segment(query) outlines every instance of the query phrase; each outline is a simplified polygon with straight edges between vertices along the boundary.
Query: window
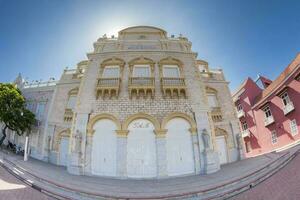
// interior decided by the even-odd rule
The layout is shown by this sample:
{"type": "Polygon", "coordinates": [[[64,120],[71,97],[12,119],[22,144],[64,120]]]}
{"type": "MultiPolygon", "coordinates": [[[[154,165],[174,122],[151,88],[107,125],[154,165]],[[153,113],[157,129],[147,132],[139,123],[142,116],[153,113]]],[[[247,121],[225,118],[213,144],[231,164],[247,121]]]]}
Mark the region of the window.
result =
{"type": "Polygon", "coordinates": [[[281,95],[281,96],[284,106],[286,106],[290,103],[290,99],[287,93],[288,92],[286,92],[281,95]]]}
{"type": "Polygon", "coordinates": [[[26,104],[26,108],[31,111],[34,112],[34,102],[27,102],[26,104]]]}
{"type": "Polygon", "coordinates": [[[242,122],[242,128],[244,131],[248,129],[248,126],[246,122],[242,122]]]}
{"type": "Polygon", "coordinates": [[[44,115],[46,102],[40,102],[37,104],[36,113],[36,119],[40,120],[41,121],[43,119],[44,115]]]}
{"type": "Polygon", "coordinates": [[[239,103],[238,102],[237,109],[239,111],[243,110],[241,104],[239,103]]]}
{"type": "Polygon", "coordinates": [[[104,69],[102,76],[104,78],[118,78],[120,75],[120,71],[119,66],[106,66],[104,69]]]}
{"type": "Polygon", "coordinates": [[[166,77],[175,78],[179,78],[180,76],[180,74],[179,69],[177,65],[164,65],[163,68],[163,76],[166,77]]]}
{"type": "Polygon", "coordinates": [[[150,66],[146,65],[134,65],[133,72],[133,77],[150,77],[151,73],[150,72],[150,66]]]}
{"type": "Polygon", "coordinates": [[[252,147],[251,148],[251,143],[252,142],[248,141],[246,142],[245,143],[246,151],[247,153],[251,151],[252,147]]]}
{"type": "Polygon", "coordinates": [[[276,144],[277,142],[277,134],[275,130],[274,129],[271,133],[271,140],[272,144],[276,144]]]}
{"type": "Polygon", "coordinates": [[[199,66],[198,64],[199,71],[202,72],[207,72],[206,65],[200,64],[199,66]]]}
{"type": "Polygon", "coordinates": [[[207,95],[208,99],[208,103],[210,107],[218,107],[218,103],[217,98],[215,94],[209,94],[207,95]]]}
{"type": "Polygon", "coordinates": [[[67,105],[67,109],[72,109],[73,110],[75,108],[77,96],[73,95],[69,96],[69,97],[67,105]]]}
{"type": "Polygon", "coordinates": [[[290,124],[291,133],[293,136],[298,134],[298,129],[297,124],[295,119],[291,121],[290,124]]]}
{"type": "Polygon", "coordinates": [[[272,114],[269,106],[268,106],[263,109],[263,110],[265,114],[265,117],[268,118],[272,116],[272,114]]]}

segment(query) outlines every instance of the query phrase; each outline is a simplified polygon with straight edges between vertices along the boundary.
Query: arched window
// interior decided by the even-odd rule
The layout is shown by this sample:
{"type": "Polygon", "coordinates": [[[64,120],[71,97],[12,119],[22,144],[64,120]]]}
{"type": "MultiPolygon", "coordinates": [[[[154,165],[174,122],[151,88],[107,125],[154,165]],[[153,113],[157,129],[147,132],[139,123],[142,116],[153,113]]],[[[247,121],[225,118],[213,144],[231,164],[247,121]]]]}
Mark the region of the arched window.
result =
{"type": "Polygon", "coordinates": [[[76,105],[78,91],[79,89],[77,88],[73,88],[75,89],[70,90],[68,94],[68,98],[65,111],[64,116],[64,121],[72,121],[74,109],[75,109],[76,105]]]}
{"type": "Polygon", "coordinates": [[[162,87],[162,91],[164,96],[177,97],[182,97],[180,96],[186,97],[186,89],[185,80],[183,74],[183,65],[181,61],[177,59],[171,57],[167,57],[159,61],[160,74],[162,87]]]}
{"type": "Polygon", "coordinates": [[[138,97],[142,96],[147,97],[148,95],[153,98],[154,96],[154,88],[155,90],[154,81],[154,61],[148,58],[141,56],[141,57],[134,59],[129,62],[129,66],[130,70],[129,77],[128,85],[129,89],[129,94],[131,98],[134,95],[138,97]]]}
{"type": "Polygon", "coordinates": [[[216,89],[210,87],[206,87],[206,94],[209,108],[210,108],[212,120],[215,122],[219,122],[222,121],[222,114],[220,104],[218,98],[218,93],[216,89]]]}
{"type": "Polygon", "coordinates": [[[100,71],[100,75],[97,82],[96,97],[97,99],[99,96],[103,97],[108,96],[109,98],[114,97],[112,96],[118,97],[119,92],[120,88],[120,84],[123,71],[123,70],[125,63],[122,59],[114,57],[109,59],[105,60],[101,63],[100,71]]]}

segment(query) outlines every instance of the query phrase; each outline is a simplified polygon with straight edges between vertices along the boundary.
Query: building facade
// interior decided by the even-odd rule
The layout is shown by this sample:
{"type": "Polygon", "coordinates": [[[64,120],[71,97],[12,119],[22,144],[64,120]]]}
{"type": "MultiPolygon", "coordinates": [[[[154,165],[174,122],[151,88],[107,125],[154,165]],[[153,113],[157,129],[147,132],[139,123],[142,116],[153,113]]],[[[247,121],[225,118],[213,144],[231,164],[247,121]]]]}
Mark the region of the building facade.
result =
{"type": "Polygon", "coordinates": [[[94,51],[87,54],[88,59],[79,63],[75,70],[65,70],[60,79],[53,86],[46,83],[29,84],[24,82],[21,77],[17,78],[16,82],[28,101],[28,109],[36,110],[41,120],[30,140],[31,156],[49,162],[59,165],[67,166],[68,171],[73,174],[90,175],[129,178],[157,178],[183,175],[212,173],[218,171],[222,164],[236,161],[242,157],[240,141],[239,121],[235,113],[234,106],[228,86],[223,74],[222,70],[211,70],[206,62],[202,60],[197,60],[197,54],[191,50],[191,42],[185,37],[168,37],[166,31],[155,27],[143,26],[125,28],[119,32],[118,37],[107,38],[103,36],[94,43],[94,51]],[[36,102],[31,106],[30,102],[36,102]]]}
{"type": "Polygon", "coordinates": [[[246,156],[250,157],[273,151],[278,151],[299,143],[300,141],[299,131],[300,125],[300,53],[297,56],[276,79],[272,81],[262,76],[260,76],[256,82],[249,78],[244,82],[233,96],[237,112],[237,115],[240,120],[240,125],[246,151],[246,156]]]}

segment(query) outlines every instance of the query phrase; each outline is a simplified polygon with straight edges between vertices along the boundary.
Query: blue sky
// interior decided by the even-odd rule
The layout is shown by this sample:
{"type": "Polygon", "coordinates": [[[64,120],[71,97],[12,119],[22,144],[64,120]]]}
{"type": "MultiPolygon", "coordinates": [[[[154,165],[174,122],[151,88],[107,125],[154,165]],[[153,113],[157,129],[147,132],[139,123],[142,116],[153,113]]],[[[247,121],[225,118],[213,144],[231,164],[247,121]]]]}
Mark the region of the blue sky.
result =
{"type": "Polygon", "coordinates": [[[249,1],[223,0],[190,1],[186,0],[153,0],[149,1],[135,0],[125,1],[61,0],[0,0],[0,82],[13,81],[19,72],[30,80],[47,80],[51,77],[58,79],[66,66],[72,68],[80,61],[86,58],[86,53],[91,51],[93,42],[105,33],[109,35],[116,34],[121,29],[129,26],[142,25],[157,26],[167,31],[169,35],[174,34],[178,36],[181,33],[192,41],[194,51],[199,53],[197,58],[207,60],[212,68],[222,67],[226,77],[231,83],[229,88],[234,89],[248,76],[255,78],[259,74],[266,75],[273,80],[300,51],[300,1],[284,0],[253,0],[249,1]]]}

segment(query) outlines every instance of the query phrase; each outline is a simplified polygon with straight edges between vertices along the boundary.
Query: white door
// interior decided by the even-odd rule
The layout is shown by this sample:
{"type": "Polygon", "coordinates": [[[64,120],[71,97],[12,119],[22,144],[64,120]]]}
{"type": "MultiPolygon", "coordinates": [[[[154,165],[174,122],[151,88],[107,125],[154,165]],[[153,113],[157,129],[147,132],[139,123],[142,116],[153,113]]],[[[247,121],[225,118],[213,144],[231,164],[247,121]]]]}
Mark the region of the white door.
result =
{"type": "Polygon", "coordinates": [[[104,120],[100,120],[94,125],[93,129],[95,130],[93,137],[92,146],[92,156],[91,161],[92,173],[97,175],[110,176],[116,176],[116,156],[117,138],[115,130],[118,129],[113,121],[106,119],[102,119],[104,120]]]}
{"type": "Polygon", "coordinates": [[[67,166],[68,158],[68,154],[69,142],[69,138],[67,137],[62,137],[60,143],[60,165],[65,166],[67,166]]]}
{"type": "Polygon", "coordinates": [[[154,128],[153,124],[149,121],[144,119],[139,119],[134,121],[128,126],[129,132],[127,140],[127,171],[128,177],[139,178],[145,178],[156,177],[157,173],[156,156],[156,147],[155,136],[154,131],[153,133],[154,128]]]}
{"type": "Polygon", "coordinates": [[[220,164],[224,164],[227,163],[227,150],[226,141],[224,136],[220,136],[216,137],[216,143],[218,151],[219,158],[220,162],[220,164]]]}
{"type": "Polygon", "coordinates": [[[168,130],[166,136],[167,159],[167,168],[169,176],[173,176],[194,173],[195,168],[194,163],[193,149],[192,144],[192,140],[191,135],[189,131],[190,126],[188,122],[181,118],[174,118],[167,123],[166,128],[168,130]]]}

